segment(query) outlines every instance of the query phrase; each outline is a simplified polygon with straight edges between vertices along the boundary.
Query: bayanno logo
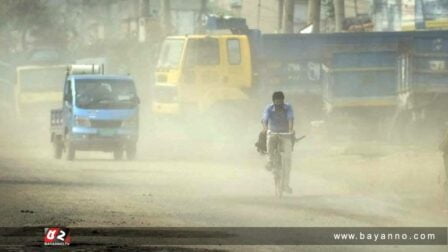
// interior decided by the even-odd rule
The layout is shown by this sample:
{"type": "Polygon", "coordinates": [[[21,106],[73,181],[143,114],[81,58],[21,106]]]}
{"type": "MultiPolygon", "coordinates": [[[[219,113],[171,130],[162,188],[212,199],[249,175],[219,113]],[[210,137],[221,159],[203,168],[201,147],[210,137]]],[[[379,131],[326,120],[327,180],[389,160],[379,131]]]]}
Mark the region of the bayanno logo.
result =
{"type": "Polygon", "coordinates": [[[63,228],[54,227],[50,228],[45,228],[44,239],[44,245],[51,246],[66,246],[70,245],[71,240],[70,235],[70,230],[67,228],[63,228]]]}

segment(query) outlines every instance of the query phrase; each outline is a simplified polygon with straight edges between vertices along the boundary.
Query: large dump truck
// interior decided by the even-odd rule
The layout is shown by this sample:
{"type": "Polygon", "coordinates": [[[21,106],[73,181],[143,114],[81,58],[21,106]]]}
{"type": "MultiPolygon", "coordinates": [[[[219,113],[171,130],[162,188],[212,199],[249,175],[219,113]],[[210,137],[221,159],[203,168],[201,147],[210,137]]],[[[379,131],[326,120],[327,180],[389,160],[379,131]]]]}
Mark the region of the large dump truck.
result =
{"type": "Polygon", "coordinates": [[[224,137],[236,134],[240,135],[248,130],[248,125],[253,125],[258,118],[252,98],[253,88],[256,81],[253,60],[253,49],[250,32],[244,22],[239,24],[228,24],[232,26],[242,24],[244,32],[226,33],[213,33],[196,35],[176,36],[168,36],[163,43],[155,73],[155,85],[153,86],[152,109],[154,116],[168,117],[171,123],[174,119],[175,125],[188,129],[193,129],[195,133],[189,133],[190,136],[210,132],[207,137],[220,135],[224,137]]]}
{"type": "Polygon", "coordinates": [[[320,63],[313,60],[320,57],[302,58],[304,48],[309,45],[300,37],[298,41],[295,35],[265,35],[261,36],[259,31],[248,29],[242,19],[218,20],[214,23],[218,28],[232,30],[233,34],[218,34],[214,33],[203,35],[173,36],[166,38],[162,47],[158,65],[155,72],[156,80],[152,105],[152,111],[157,114],[168,114],[172,115],[188,113],[194,109],[201,112],[206,112],[219,107],[220,115],[235,117],[236,114],[245,116],[245,120],[256,117],[260,112],[262,106],[271,100],[270,95],[274,90],[283,90],[292,104],[300,104],[299,108],[310,108],[304,104],[308,102],[314,104],[313,109],[303,109],[304,113],[310,111],[320,113],[321,103],[321,94],[320,63]],[[282,47],[283,43],[289,43],[287,47],[282,47]]]}
{"type": "Polygon", "coordinates": [[[248,97],[244,90],[250,88],[252,84],[252,77],[250,49],[249,42],[246,36],[240,35],[191,35],[187,36],[177,36],[169,37],[164,41],[156,71],[156,83],[154,89],[155,94],[152,106],[153,112],[161,114],[170,114],[185,113],[191,110],[204,111],[217,102],[246,100],[248,97]]]}
{"type": "MultiPolygon", "coordinates": [[[[228,101],[256,101],[260,103],[269,102],[272,91],[283,90],[301,118],[300,125],[308,125],[309,121],[325,117],[329,129],[338,131],[329,134],[340,134],[346,132],[375,139],[387,137],[392,125],[398,125],[395,121],[404,114],[412,114],[413,121],[423,114],[417,109],[430,102],[434,105],[423,111],[443,109],[444,79],[446,59],[446,31],[429,32],[421,31],[399,32],[371,32],[316,34],[261,34],[249,29],[236,29],[237,35],[198,35],[167,38],[161,51],[161,56],[156,72],[156,81],[153,108],[154,113],[169,114],[182,113],[183,109],[192,106],[205,110],[218,103],[230,106],[228,101]]],[[[440,126],[440,120],[423,120],[440,126]]],[[[241,111],[246,107],[240,105],[241,111]]]]}
{"type": "Polygon", "coordinates": [[[297,101],[309,97],[314,97],[315,106],[301,107],[296,110],[305,109],[305,114],[321,102],[329,134],[333,136],[355,135],[367,137],[371,139],[384,139],[401,135],[410,139],[426,139],[431,135],[435,138],[448,119],[444,111],[448,104],[448,87],[446,79],[448,72],[448,31],[412,31],[406,32],[343,33],[325,34],[262,35],[261,48],[265,70],[260,71],[260,86],[270,92],[262,92],[267,96],[273,89],[304,91],[302,97],[296,96],[297,101]],[[283,81],[272,81],[261,76],[274,75],[283,81]],[[297,81],[291,81],[291,72],[295,72],[297,81]],[[277,61],[277,66],[270,67],[273,58],[277,61]],[[320,85],[322,85],[322,94],[318,92],[320,85]]]}
{"type": "MultiPolygon", "coordinates": [[[[194,106],[205,110],[219,103],[229,107],[247,100],[260,106],[270,101],[272,92],[280,90],[286,93],[287,101],[292,104],[300,118],[300,130],[306,130],[311,120],[322,120],[324,110],[332,120],[336,114],[344,114],[356,119],[355,121],[364,122],[366,118],[374,117],[375,124],[393,114],[396,103],[396,91],[398,68],[398,33],[352,33],[320,34],[264,34],[260,36],[248,30],[245,35],[202,35],[175,37],[170,37],[165,40],[156,74],[155,96],[153,102],[153,111],[157,113],[182,113],[186,108],[194,106]],[[201,48],[194,64],[190,66],[192,54],[197,54],[197,48],[201,48]],[[213,44],[213,55],[205,52],[211,50],[213,44]],[[206,58],[211,57],[212,61],[206,58]]],[[[240,106],[240,111],[244,111],[248,106],[240,106]]]]}
{"type": "Polygon", "coordinates": [[[323,95],[327,126],[330,135],[335,136],[349,132],[353,135],[363,138],[385,138],[390,127],[389,125],[397,106],[397,85],[400,74],[398,61],[400,52],[400,39],[403,33],[352,33],[335,35],[327,45],[330,51],[324,64],[325,76],[325,86],[323,95]]]}
{"type": "Polygon", "coordinates": [[[448,31],[423,31],[410,33],[407,50],[400,57],[401,78],[398,86],[399,102],[393,128],[392,134],[404,141],[415,141],[418,139],[424,139],[429,140],[440,137],[448,118],[446,111],[448,105],[448,31]]]}

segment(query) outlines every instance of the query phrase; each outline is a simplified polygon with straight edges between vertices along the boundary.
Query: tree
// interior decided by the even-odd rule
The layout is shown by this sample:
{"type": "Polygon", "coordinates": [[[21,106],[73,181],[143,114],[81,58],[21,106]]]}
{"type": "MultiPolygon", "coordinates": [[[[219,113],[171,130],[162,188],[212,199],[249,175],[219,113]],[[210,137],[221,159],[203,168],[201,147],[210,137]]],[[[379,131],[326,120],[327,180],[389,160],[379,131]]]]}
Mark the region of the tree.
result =
{"type": "Polygon", "coordinates": [[[345,5],[344,0],[334,0],[334,6],[335,18],[335,22],[336,32],[341,32],[343,29],[343,24],[345,16],[345,5]]]}
{"type": "Polygon", "coordinates": [[[308,9],[309,7],[308,13],[309,11],[308,15],[309,23],[313,24],[313,33],[319,33],[321,24],[320,25],[321,13],[321,4],[322,6],[321,0],[309,0],[309,4],[308,9]]]}
{"type": "Polygon", "coordinates": [[[283,14],[283,20],[282,27],[283,33],[293,33],[294,31],[294,9],[295,1],[291,0],[285,0],[284,2],[283,9],[284,7],[283,14]]]}
{"type": "Polygon", "coordinates": [[[19,44],[18,49],[24,51],[30,48],[32,44],[45,45],[49,45],[59,47],[63,47],[65,44],[65,33],[63,27],[58,24],[58,16],[62,13],[52,10],[47,1],[41,0],[2,0],[2,4],[0,6],[0,32],[3,38],[10,41],[11,46],[17,46],[14,44],[19,44]],[[13,33],[19,34],[17,41],[11,34],[13,33]]]}

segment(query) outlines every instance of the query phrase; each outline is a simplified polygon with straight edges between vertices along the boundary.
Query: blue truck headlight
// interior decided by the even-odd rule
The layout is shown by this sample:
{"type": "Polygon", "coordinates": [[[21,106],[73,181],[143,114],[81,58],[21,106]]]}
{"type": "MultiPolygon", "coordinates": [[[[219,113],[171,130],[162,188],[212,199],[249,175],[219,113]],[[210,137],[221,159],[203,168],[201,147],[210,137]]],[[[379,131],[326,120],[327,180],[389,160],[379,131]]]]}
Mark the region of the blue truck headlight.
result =
{"type": "Polygon", "coordinates": [[[91,124],[89,118],[83,117],[75,117],[75,124],[76,126],[87,127],[91,127],[91,124]]]}

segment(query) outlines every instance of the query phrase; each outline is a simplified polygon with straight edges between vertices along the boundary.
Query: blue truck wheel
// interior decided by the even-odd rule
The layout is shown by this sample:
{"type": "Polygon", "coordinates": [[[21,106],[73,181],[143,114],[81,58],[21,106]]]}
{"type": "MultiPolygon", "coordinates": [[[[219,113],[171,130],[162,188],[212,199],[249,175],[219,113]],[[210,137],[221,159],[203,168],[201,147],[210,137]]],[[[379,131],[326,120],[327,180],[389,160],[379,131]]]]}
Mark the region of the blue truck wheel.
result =
{"type": "Polygon", "coordinates": [[[59,139],[55,139],[53,143],[53,152],[54,150],[53,154],[54,158],[59,159],[61,159],[63,152],[63,145],[59,139]]]}

